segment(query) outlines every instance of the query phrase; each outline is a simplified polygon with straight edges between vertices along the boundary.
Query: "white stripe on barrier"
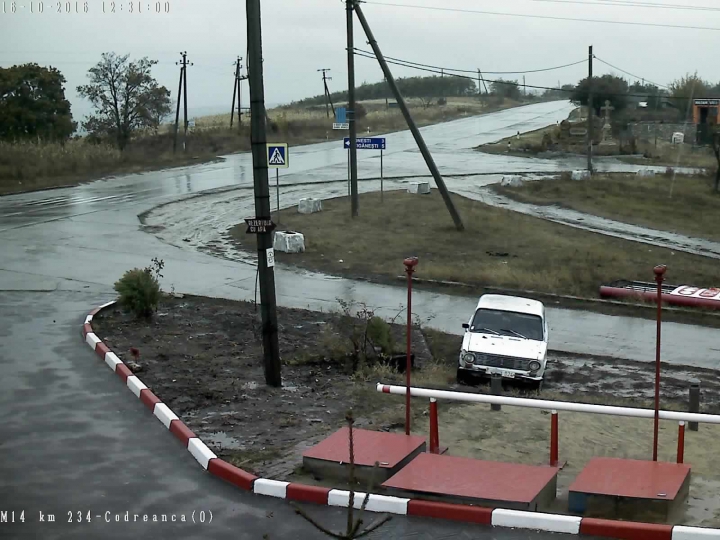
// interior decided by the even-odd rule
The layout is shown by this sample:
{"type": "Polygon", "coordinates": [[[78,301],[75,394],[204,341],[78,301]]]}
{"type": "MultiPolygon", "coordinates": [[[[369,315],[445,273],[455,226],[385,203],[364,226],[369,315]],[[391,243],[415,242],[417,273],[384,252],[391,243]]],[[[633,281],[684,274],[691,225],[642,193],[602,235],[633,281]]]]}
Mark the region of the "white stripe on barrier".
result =
{"type": "MultiPolygon", "coordinates": [[[[406,515],[409,499],[401,498],[372,494],[370,494],[366,508],[367,511],[406,515]]],[[[328,495],[328,505],[333,506],[348,507],[350,494],[349,491],[341,490],[331,490],[328,495]]],[[[353,508],[360,509],[367,493],[359,492],[355,492],[353,508]]]]}
{"type": "Polygon", "coordinates": [[[198,438],[194,437],[189,439],[187,448],[204,469],[207,469],[209,461],[218,457],[198,438]]]}
{"type": "Polygon", "coordinates": [[[253,484],[253,490],[255,494],[266,495],[283,499],[286,498],[286,493],[289,482],[280,481],[264,479],[256,479],[253,484]]]}
{"type": "Polygon", "coordinates": [[[87,315],[85,320],[85,324],[88,324],[92,322],[93,316],[91,315],[87,315]]]}
{"type": "Polygon", "coordinates": [[[675,525],[672,530],[672,540],[713,540],[720,539],[720,529],[713,529],[697,527],[688,527],[675,525]]]}
{"type": "Polygon", "coordinates": [[[95,333],[88,333],[86,337],[86,343],[94,350],[95,350],[96,344],[101,342],[101,340],[97,337],[95,333]]]}
{"type": "Polygon", "coordinates": [[[98,307],[98,309],[103,309],[111,305],[116,303],[117,301],[118,300],[114,300],[109,302],[108,302],[98,307]]]}
{"type": "Polygon", "coordinates": [[[122,361],[118,358],[114,352],[108,352],[105,356],[105,361],[112,371],[114,372],[118,364],[122,364],[122,361]]]}
{"type": "Polygon", "coordinates": [[[501,509],[495,509],[492,513],[492,525],[495,526],[539,530],[551,532],[574,534],[579,534],[580,525],[582,518],[579,517],[531,512],[501,509]]]}
{"type": "Polygon", "coordinates": [[[138,377],[134,376],[129,376],[127,379],[127,385],[130,390],[139,398],[142,390],[147,389],[147,387],[138,377]]]}
{"type": "Polygon", "coordinates": [[[168,406],[163,403],[157,403],[154,408],[153,413],[165,426],[165,427],[169,429],[170,425],[173,420],[178,420],[178,417],[170,410],[168,406]]]}

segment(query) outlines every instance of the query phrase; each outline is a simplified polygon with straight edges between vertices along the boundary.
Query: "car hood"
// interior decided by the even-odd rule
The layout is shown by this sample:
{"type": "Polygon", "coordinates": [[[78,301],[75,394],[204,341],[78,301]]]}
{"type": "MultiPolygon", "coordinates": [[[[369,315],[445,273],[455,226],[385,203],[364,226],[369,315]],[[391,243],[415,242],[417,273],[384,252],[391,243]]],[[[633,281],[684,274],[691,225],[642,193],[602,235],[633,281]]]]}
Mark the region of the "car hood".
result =
{"type": "Polygon", "coordinates": [[[467,332],[464,337],[463,342],[462,349],[472,352],[501,355],[538,360],[544,360],[547,349],[547,345],[545,342],[504,336],[499,336],[467,332]]]}

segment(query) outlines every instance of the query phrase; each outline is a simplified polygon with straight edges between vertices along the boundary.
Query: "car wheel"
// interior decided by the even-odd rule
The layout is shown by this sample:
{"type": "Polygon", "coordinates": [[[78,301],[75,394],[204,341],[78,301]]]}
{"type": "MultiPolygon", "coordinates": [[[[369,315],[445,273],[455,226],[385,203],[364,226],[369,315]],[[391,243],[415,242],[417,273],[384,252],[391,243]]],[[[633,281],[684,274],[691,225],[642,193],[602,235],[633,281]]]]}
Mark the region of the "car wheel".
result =
{"type": "Polygon", "coordinates": [[[466,372],[466,371],[458,368],[456,377],[458,384],[465,385],[469,385],[469,376],[466,372]]]}

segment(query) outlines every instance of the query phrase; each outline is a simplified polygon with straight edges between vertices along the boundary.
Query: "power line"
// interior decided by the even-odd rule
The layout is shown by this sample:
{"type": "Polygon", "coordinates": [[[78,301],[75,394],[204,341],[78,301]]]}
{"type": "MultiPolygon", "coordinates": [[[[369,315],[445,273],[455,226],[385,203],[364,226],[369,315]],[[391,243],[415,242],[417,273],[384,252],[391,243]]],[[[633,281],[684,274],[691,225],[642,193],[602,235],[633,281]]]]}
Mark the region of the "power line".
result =
{"type": "MultiPolygon", "coordinates": [[[[448,71],[448,68],[435,68],[421,67],[417,65],[408,64],[405,60],[390,60],[385,56],[387,63],[422,71],[436,74],[440,74],[444,71],[448,71]]],[[[526,85],[527,88],[560,92],[571,93],[576,89],[569,89],[532,85],[526,85]]],[[[648,94],[612,93],[604,93],[604,95],[613,96],[634,97],[647,98],[648,94]]],[[[521,86],[515,81],[493,80],[485,79],[485,82],[499,84],[521,86]]],[[[372,53],[368,53],[355,49],[355,54],[360,57],[376,60],[376,58],[372,53]]],[[[476,82],[476,77],[472,77],[465,75],[456,75],[456,77],[462,78],[476,82]]],[[[684,96],[672,96],[672,99],[692,99],[684,96]]]]}
{"type": "MultiPolygon", "coordinates": [[[[555,67],[531,70],[519,71],[507,71],[503,72],[485,71],[483,73],[496,75],[511,74],[520,74],[535,73],[555,70],[577,65],[587,62],[587,58],[579,61],[555,67]]],[[[410,64],[417,65],[417,66],[443,70],[447,72],[470,73],[476,74],[478,70],[469,70],[446,68],[425,64],[408,61],[386,56],[385,58],[390,60],[401,61],[410,64]]],[[[369,54],[373,53],[370,51],[366,51],[361,49],[355,48],[355,50],[369,54]]]]}
{"type": "Polygon", "coordinates": [[[660,87],[665,89],[669,89],[669,87],[661,84],[655,83],[644,77],[640,77],[611,64],[595,56],[594,58],[600,62],[627,75],[629,75],[637,79],[641,79],[648,82],[657,87],[660,87]]]}
{"type": "Polygon", "coordinates": [[[658,23],[647,23],[627,21],[614,21],[608,20],[553,16],[498,12],[456,8],[450,8],[434,6],[426,6],[407,4],[399,4],[387,2],[381,2],[369,0],[365,0],[364,3],[372,5],[418,9],[452,12],[503,16],[527,18],[564,21],[627,25],[681,29],[720,31],[720,28],[685,25],[674,25],[658,23]]]}
{"type": "Polygon", "coordinates": [[[590,0],[528,0],[534,2],[540,2],[566,4],[578,4],[592,6],[627,7],[638,7],[642,8],[683,10],[690,11],[720,11],[720,8],[704,6],[687,6],[679,4],[668,4],[653,2],[644,2],[636,0],[628,2],[623,2],[616,0],[598,0],[594,1],[590,0]]]}

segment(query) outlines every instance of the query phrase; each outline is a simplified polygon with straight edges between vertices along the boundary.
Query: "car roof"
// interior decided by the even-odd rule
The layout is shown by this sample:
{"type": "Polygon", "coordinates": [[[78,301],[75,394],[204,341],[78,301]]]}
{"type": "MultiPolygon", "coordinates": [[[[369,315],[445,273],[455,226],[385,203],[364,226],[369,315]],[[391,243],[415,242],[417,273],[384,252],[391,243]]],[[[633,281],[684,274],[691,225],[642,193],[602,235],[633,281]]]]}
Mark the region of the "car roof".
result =
{"type": "Polygon", "coordinates": [[[492,294],[486,294],[480,297],[476,309],[491,309],[524,313],[536,315],[544,318],[544,306],[541,302],[534,300],[520,297],[492,294]]]}

